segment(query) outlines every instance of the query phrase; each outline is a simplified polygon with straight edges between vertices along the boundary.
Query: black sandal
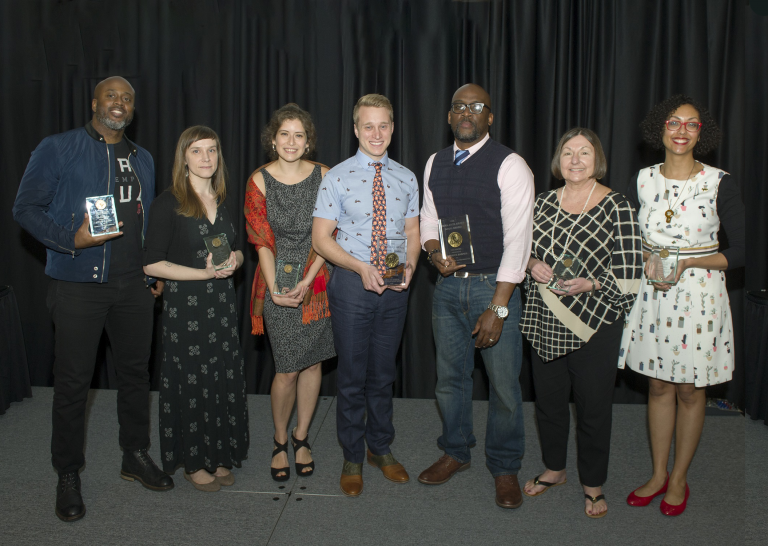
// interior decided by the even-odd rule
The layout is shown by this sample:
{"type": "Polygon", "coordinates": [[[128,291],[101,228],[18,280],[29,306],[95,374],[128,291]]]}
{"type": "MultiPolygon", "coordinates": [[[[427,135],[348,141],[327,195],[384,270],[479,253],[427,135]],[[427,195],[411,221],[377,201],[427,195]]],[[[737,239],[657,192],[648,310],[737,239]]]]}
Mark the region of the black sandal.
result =
{"type": "MultiPolygon", "coordinates": [[[[593,508],[595,504],[601,500],[605,500],[605,495],[601,494],[595,497],[593,497],[585,493],[584,496],[585,498],[590,500],[593,508]]],[[[606,515],[608,510],[598,514],[589,514],[585,509],[585,513],[589,518],[596,519],[602,518],[606,515]]]]}
{"type": "MultiPolygon", "coordinates": [[[[282,482],[286,481],[290,479],[290,466],[282,468],[278,468],[270,467],[271,476],[273,480],[278,482],[282,482]],[[280,473],[284,473],[285,475],[279,476],[280,473]]],[[[273,438],[275,447],[272,453],[272,459],[281,452],[285,452],[287,456],[287,442],[281,445],[277,440],[273,438]]]]}
{"type": "MultiPolygon", "coordinates": [[[[296,473],[301,476],[308,476],[312,475],[315,467],[314,459],[312,462],[306,464],[297,462],[295,462],[296,473]],[[309,471],[303,471],[309,467],[309,471]]],[[[311,455],[311,447],[307,440],[308,437],[303,440],[298,440],[295,436],[296,428],[294,428],[291,435],[292,445],[293,443],[294,457],[297,451],[302,448],[306,448],[311,455]]]]}

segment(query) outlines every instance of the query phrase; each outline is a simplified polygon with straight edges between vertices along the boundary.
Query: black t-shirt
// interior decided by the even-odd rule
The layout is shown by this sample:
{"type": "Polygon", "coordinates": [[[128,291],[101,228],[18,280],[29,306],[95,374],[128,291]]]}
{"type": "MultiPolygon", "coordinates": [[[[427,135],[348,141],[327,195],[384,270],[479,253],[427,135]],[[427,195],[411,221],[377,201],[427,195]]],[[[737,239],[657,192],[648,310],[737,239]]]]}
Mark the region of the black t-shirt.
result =
{"type": "Polygon", "coordinates": [[[109,275],[110,280],[121,277],[143,274],[142,261],[143,206],[141,200],[141,186],[131,167],[128,159],[130,152],[125,139],[114,145],[115,155],[114,170],[115,176],[114,195],[118,220],[123,222],[123,236],[112,240],[109,275]]]}

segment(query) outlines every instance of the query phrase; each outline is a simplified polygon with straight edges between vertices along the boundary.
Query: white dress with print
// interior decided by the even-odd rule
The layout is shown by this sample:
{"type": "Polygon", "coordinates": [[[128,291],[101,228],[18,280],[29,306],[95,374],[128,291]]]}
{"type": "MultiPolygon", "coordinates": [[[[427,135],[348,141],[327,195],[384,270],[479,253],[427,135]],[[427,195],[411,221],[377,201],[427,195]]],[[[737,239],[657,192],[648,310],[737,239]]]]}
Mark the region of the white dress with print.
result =
{"type": "MultiPolygon", "coordinates": [[[[625,364],[635,371],[661,380],[678,383],[693,383],[699,387],[731,381],[734,364],[733,339],[729,300],[722,271],[693,268],[685,271],[676,285],[666,292],[657,291],[643,278],[639,295],[625,324],[618,366],[622,369],[625,364]]],[[[704,255],[716,245],[720,223],[716,208],[717,193],[724,171],[706,165],[687,182],[667,179],[659,174],[659,164],[640,171],[637,179],[639,203],[638,219],[645,243],[654,246],[676,246],[684,249],[679,258],[704,255]],[[672,222],[667,224],[664,212],[674,203],[672,222]]]]}

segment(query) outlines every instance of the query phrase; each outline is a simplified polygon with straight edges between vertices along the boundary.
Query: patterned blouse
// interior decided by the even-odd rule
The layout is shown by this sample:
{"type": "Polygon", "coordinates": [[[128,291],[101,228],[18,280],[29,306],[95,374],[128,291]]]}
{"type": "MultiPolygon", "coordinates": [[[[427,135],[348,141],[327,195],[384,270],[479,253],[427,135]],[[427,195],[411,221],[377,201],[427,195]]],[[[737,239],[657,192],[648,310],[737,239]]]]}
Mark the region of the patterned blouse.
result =
{"type": "Polygon", "coordinates": [[[588,292],[574,295],[558,296],[546,288],[546,284],[538,283],[528,273],[525,283],[527,295],[520,328],[543,361],[550,361],[578,349],[604,324],[611,324],[625,314],[629,314],[639,289],[643,266],[642,253],[642,240],[635,210],[624,195],[612,191],[577,221],[580,214],[572,214],[559,209],[556,189],[537,195],[534,208],[532,257],[543,261],[551,267],[563,253],[569,231],[573,227],[568,249],[569,253],[577,256],[584,265],[580,277],[595,279],[601,287],[592,298],[588,292]],[[551,239],[552,229],[557,216],[554,246],[551,239]]]}

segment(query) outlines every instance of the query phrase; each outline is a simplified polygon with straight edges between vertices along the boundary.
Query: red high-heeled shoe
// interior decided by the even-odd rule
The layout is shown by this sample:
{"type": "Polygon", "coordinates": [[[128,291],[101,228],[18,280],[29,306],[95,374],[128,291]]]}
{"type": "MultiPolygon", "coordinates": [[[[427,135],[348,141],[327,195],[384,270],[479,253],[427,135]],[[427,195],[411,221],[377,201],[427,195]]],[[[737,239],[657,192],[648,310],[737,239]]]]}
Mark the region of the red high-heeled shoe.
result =
{"type": "Polygon", "coordinates": [[[667,472],[667,478],[662,488],[652,495],[643,497],[636,495],[635,490],[628,495],[626,503],[631,506],[642,507],[649,505],[653,499],[657,496],[666,493],[669,479],[669,475],[667,472]]]}
{"type": "Polygon", "coordinates": [[[660,508],[661,513],[667,516],[677,516],[681,514],[685,511],[690,491],[687,483],[686,485],[684,501],[679,505],[672,505],[668,503],[664,500],[662,500],[660,508]]]}

